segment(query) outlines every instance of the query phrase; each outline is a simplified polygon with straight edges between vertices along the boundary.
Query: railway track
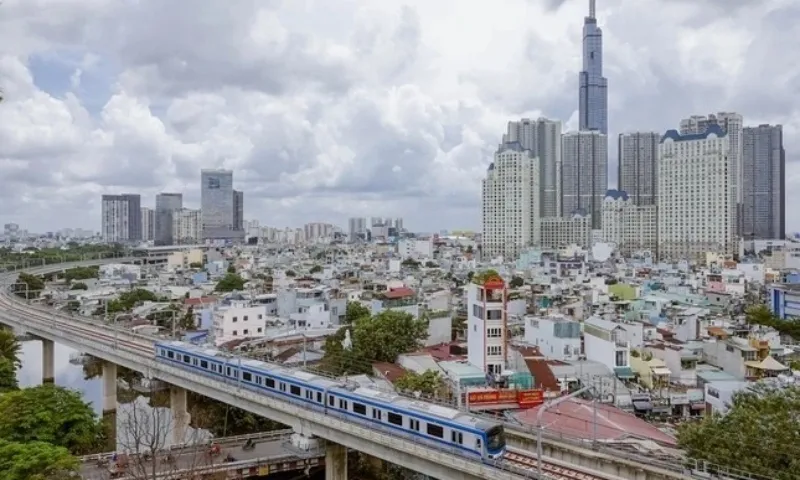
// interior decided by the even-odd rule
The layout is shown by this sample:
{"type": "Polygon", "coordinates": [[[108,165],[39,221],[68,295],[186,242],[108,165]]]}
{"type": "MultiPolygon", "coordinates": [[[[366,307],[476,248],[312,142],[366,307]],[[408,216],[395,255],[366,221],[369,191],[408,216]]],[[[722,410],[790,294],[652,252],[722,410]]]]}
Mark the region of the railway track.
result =
{"type": "MultiPolygon", "coordinates": [[[[586,473],[549,462],[542,461],[542,473],[545,478],[555,480],[608,480],[609,476],[599,476],[586,473]]],[[[538,472],[538,461],[535,455],[530,455],[526,453],[518,451],[507,451],[503,458],[503,462],[509,465],[512,469],[521,470],[527,473],[536,475],[538,472]]]]}

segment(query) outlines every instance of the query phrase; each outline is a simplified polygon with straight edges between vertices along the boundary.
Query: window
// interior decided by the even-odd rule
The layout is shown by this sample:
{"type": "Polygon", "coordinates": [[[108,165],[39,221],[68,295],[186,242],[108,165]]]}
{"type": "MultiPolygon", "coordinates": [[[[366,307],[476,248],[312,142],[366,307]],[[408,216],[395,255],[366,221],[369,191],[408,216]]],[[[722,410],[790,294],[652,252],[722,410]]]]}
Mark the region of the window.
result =
{"type": "Polygon", "coordinates": [[[346,400],[340,399],[339,402],[339,408],[342,409],[347,410],[348,406],[348,402],[346,400]]]}
{"type": "Polygon", "coordinates": [[[242,375],[242,380],[248,382],[252,381],[252,377],[251,373],[247,372],[243,372],[242,375]]]}
{"type": "Polygon", "coordinates": [[[490,338],[498,338],[502,336],[502,330],[503,329],[494,327],[492,328],[487,329],[487,337],[490,338]]]}
{"type": "Polygon", "coordinates": [[[248,316],[246,315],[244,316],[243,317],[243,321],[248,321],[248,316]]]}
{"type": "Polygon", "coordinates": [[[200,363],[200,367],[204,369],[207,369],[208,367],[208,362],[205,360],[201,360],[200,363]]]}
{"type": "Polygon", "coordinates": [[[279,385],[279,390],[283,392],[286,392],[287,388],[286,387],[286,383],[281,382],[279,385]]]}
{"type": "Polygon", "coordinates": [[[628,366],[627,357],[627,351],[616,351],[615,354],[615,359],[616,367],[624,367],[628,366]]]}
{"type": "Polygon", "coordinates": [[[232,322],[235,323],[238,321],[238,317],[237,316],[233,316],[232,318],[232,322]]]}
{"type": "Polygon", "coordinates": [[[263,319],[263,315],[262,314],[258,314],[258,318],[259,320],[263,319]]]}
{"type": "Polygon", "coordinates": [[[274,379],[266,377],[264,381],[265,385],[269,388],[273,388],[275,387],[275,383],[274,379]]]}
{"type": "Polygon", "coordinates": [[[444,432],[443,427],[434,424],[428,423],[427,426],[427,433],[432,436],[438,437],[439,438],[443,438],[444,434],[444,432]]]}
{"type": "Polygon", "coordinates": [[[498,345],[491,345],[487,347],[487,355],[491,356],[495,356],[503,354],[502,353],[502,346],[498,345]]]}
{"type": "Polygon", "coordinates": [[[257,329],[257,333],[262,333],[262,327],[258,327],[257,329]]]}
{"type": "Polygon", "coordinates": [[[171,359],[174,359],[174,352],[170,351],[167,352],[167,357],[171,359]]]}
{"type": "Polygon", "coordinates": [[[243,331],[243,335],[248,335],[249,331],[248,329],[244,329],[243,331]]]}
{"type": "Polygon", "coordinates": [[[183,362],[190,365],[191,359],[188,355],[184,355],[183,362]]]}
{"type": "Polygon", "coordinates": [[[451,431],[451,442],[459,444],[463,444],[463,435],[461,432],[451,431]]]}
{"type": "Polygon", "coordinates": [[[233,336],[237,336],[238,335],[238,331],[237,330],[233,330],[232,334],[233,336]]]}
{"type": "Polygon", "coordinates": [[[353,411],[358,414],[362,415],[366,415],[366,406],[363,404],[355,402],[353,402],[353,411]]]}
{"type": "Polygon", "coordinates": [[[329,395],[328,398],[328,405],[330,406],[334,406],[334,397],[331,395],[329,395]]]}
{"type": "Polygon", "coordinates": [[[420,428],[419,421],[415,419],[410,419],[409,422],[410,427],[412,430],[419,431],[420,428]]]}
{"type": "Polygon", "coordinates": [[[395,425],[400,426],[404,425],[403,424],[403,416],[392,412],[388,412],[387,417],[388,422],[395,425]]]}
{"type": "Polygon", "coordinates": [[[372,413],[372,418],[377,420],[381,420],[382,418],[382,411],[375,408],[373,408],[372,413]]]}
{"type": "Polygon", "coordinates": [[[301,388],[297,386],[293,385],[291,385],[290,388],[290,393],[294,395],[299,396],[301,395],[301,388]]]}
{"type": "Polygon", "coordinates": [[[323,403],[322,400],[322,393],[318,392],[316,394],[316,399],[317,403],[323,403]]]}

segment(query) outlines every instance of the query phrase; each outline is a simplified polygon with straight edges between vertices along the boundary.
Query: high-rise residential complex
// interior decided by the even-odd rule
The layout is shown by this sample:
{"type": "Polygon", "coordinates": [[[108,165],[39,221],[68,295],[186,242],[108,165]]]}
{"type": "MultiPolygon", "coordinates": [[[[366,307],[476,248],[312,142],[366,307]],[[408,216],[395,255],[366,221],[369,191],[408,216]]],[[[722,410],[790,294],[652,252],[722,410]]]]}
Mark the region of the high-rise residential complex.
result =
{"type": "Polygon", "coordinates": [[[234,217],[234,205],[233,172],[229,170],[219,169],[202,169],[201,174],[201,203],[203,239],[212,240],[241,240],[244,236],[244,230],[237,230],[234,217]]]}
{"type": "Polygon", "coordinates": [[[147,241],[154,241],[154,210],[150,208],[146,207],[142,207],[141,210],[142,236],[142,240],[147,241]]]}
{"type": "Polygon", "coordinates": [[[137,194],[122,194],[120,195],[103,195],[101,211],[101,234],[105,242],[123,242],[138,241],[142,240],[141,203],[141,197],[137,194]]]}
{"type": "Polygon", "coordinates": [[[736,239],[737,211],[735,172],[730,155],[729,135],[718,125],[713,123],[706,126],[706,132],[681,135],[677,130],[666,131],[659,147],[658,190],[658,256],[666,260],[702,260],[705,253],[711,251],[733,256],[738,248],[736,239]]]}
{"type": "Polygon", "coordinates": [[[649,251],[653,256],[657,256],[657,205],[636,205],[633,200],[625,191],[615,190],[609,190],[604,200],[602,211],[603,218],[601,236],[603,241],[613,244],[618,252],[627,257],[636,252],[643,251],[649,251]]]}
{"type": "Polygon", "coordinates": [[[233,212],[234,220],[234,229],[238,231],[244,231],[244,195],[242,191],[234,190],[233,193],[234,197],[233,204],[234,214],[233,212]]]}
{"type": "Polygon", "coordinates": [[[746,239],[785,239],[785,151],[783,145],[782,125],[760,125],[756,127],[743,128],[742,183],[742,226],[741,235],[746,239]]]}
{"type": "Polygon", "coordinates": [[[366,218],[362,217],[355,217],[349,218],[348,225],[348,237],[349,241],[354,242],[366,239],[367,223],[366,218]]]}
{"type": "Polygon", "coordinates": [[[172,217],[173,222],[172,229],[172,236],[175,245],[189,245],[196,244],[201,241],[202,236],[201,219],[202,218],[200,210],[182,208],[173,212],[172,217]]]}
{"type": "Polygon", "coordinates": [[[619,134],[618,155],[618,189],[626,193],[626,197],[636,206],[656,205],[658,152],[661,134],[654,132],[635,132],[619,134]]]}
{"type": "Polygon", "coordinates": [[[503,135],[503,144],[519,142],[523,149],[530,150],[539,160],[540,198],[539,202],[540,208],[539,215],[543,217],[554,217],[559,215],[560,207],[560,184],[561,140],[562,126],[561,122],[542,118],[534,120],[524,118],[519,121],[512,121],[508,123],[507,133],[503,135]]]}
{"type": "Polygon", "coordinates": [[[183,196],[179,193],[161,193],[156,195],[154,217],[154,244],[160,246],[173,245],[175,241],[173,237],[173,228],[174,212],[183,208],[183,196]]]}
{"type": "Polygon", "coordinates": [[[483,255],[490,257],[502,255],[508,258],[516,258],[524,248],[539,244],[539,202],[540,196],[539,161],[530,150],[525,150],[518,141],[502,145],[495,155],[482,184],[483,255]]]}
{"type": "Polygon", "coordinates": [[[707,116],[699,115],[694,115],[680,121],[680,135],[703,134],[710,125],[717,125],[727,134],[730,150],[729,154],[730,166],[733,170],[734,185],[736,190],[736,210],[737,220],[736,224],[737,235],[741,237],[742,219],[742,204],[743,200],[742,193],[743,178],[742,173],[742,157],[743,145],[742,141],[743,119],[741,114],[730,112],[721,112],[707,116]]]}
{"type": "Polygon", "coordinates": [[[597,24],[595,0],[590,0],[589,15],[584,20],[582,46],[583,44],[583,68],[579,75],[579,130],[596,130],[604,134],[608,134],[607,87],[607,80],[603,75],[603,64],[602,31],[597,24]]]}
{"type": "Polygon", "coordinates": [[[571,216],[576,213],[582,213],[591,215],[592,229],[600,229],[602,220],[602,205],[608,185],[607,172],[607,136],[597,131],[582,131],[562,134],[561,189],[561,216],[571,216]]]}

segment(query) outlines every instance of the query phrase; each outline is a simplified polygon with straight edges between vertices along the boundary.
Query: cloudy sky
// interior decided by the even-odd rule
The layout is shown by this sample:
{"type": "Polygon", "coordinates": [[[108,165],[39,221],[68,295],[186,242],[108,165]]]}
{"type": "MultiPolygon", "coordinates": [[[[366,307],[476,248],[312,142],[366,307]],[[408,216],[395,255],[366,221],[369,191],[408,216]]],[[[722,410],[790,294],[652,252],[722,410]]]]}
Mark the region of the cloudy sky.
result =
{"type": "MultiPolygon", "coordinates": [[[[277,227],[315,221],[345,222],[348,216],[403,216],[409,229],[480,228],[480,181],[508,119],[548,116],[575,128],[581,28],[589,0],[131,0],[4,0],[0,10],[0,84],[6,97],[0,108],[0,223],[15,222],[38,231],[72,227],[99,229],[101,193],[139,192],[150,207],[158,191],[182,191],[190,208],[199,206],[199,168],[234,168],[236,188],[244,190],[246,216],[277,227]]],[[[682,116],[726,110],[743,113],[746,124],[783,123],[787,153],[788,228],[800,230],[800,209],[790,208],[800,200],[800,139],[800,3],[796,0],[597,0],[609,82],[610,132],[673,129],[682,116]]]]}

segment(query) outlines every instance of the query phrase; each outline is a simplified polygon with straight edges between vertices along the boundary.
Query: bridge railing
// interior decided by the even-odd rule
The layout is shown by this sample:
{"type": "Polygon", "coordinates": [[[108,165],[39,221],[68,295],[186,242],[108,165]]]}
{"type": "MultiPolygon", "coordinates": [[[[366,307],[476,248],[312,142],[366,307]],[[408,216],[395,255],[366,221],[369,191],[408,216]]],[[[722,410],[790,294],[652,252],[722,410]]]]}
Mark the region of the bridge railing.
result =
{"type": "MultiPolygon", "coordinates": [[[[282,440],[290,437],[293,432],[292,428],[281,430],[234,436],[225,437],[209,440],[223,447],[230,447],[245,443],[249,440],[258,441],[269,441],[282,440]]],[[[187,444],[179,444],[171,445],[154,453],[158,455],[176,452],[176,451],[190,453],[198,452],[208,449],[209,445],[209,441],[201,443],[187,444]]],[[[114,455],[114,453],[125,453],[123,452],[106,452],[94,454],[86,455],[79,457],[79,461],[86,463],[106,459],[114,455]]],[[[145,452],[135,452],[126,454],[138,456],[145,452]]]]}

